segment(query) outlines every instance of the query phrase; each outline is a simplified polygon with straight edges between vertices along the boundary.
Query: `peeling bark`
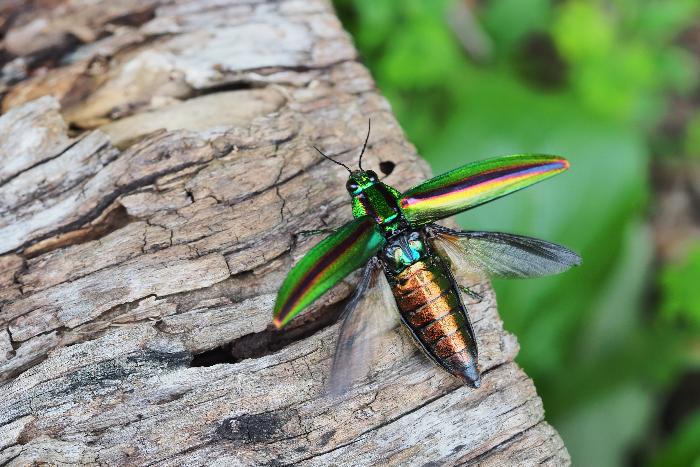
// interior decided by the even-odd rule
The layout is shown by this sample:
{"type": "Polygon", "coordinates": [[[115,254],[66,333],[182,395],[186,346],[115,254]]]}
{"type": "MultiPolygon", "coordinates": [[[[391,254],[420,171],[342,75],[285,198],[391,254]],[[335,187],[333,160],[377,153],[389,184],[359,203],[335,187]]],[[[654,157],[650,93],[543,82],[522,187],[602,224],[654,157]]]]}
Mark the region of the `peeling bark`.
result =
{"type": "Polygon", "coordinates": [[[328,293],[282,333],[270,327],[270,313],[277,288],[292,264],[319,240],[299,232],[339,226],[351,218],[343,169],[323,161],[308,147],[315,144],[353,166],[368,116],[372,116],[373,131],[365,165],[376,167],[383,160],[397,164],[387,183],[404,190],[430,174],[404,135],[327,2],[285,0],[111,1],[108,7],[86,0],[51,0],[27,4],[12,1],[1,7],[2,113],[0,123],[0,459],[2,464],[207,465],[300,464],[304,465],[443,464],[492,465],[569,464],[568,454],[556,432],[547,424],[533,384],[513,361],[519,347],[514,337],[504,332],[489,283],[473,285],[485,298],[470,308],[479,343],[483,385],[472,391],[427,361],[401,329],[387,335],[369,380],[334,400],[323,393],[338,327],[337,316],[357,280],[354,275],[328,293]]]}

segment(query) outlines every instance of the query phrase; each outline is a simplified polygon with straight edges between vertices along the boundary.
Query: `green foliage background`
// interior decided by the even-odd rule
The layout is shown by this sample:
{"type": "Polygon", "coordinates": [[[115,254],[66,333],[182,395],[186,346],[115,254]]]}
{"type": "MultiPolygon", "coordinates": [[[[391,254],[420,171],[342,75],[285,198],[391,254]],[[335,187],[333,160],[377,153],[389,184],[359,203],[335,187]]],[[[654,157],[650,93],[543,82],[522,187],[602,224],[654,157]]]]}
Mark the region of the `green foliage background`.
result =
{"type": "Polygon", "coordinates": [[[649,178],[652,157],[691,157],[700,155],[700,114],[692,118],[681,141],[659,136],[656,128],[668,111],[669,95],[683,96],[697,90],[698,59],[677,44],[679,33],[699,20],[700,0],[520,0],[460,1],[474,8],[460,11],[455,0],[335,0],[335,7],[408,135],[437,174],[476,159],[518,152],[540,152],[564,155],[573,163],[571,171],[546,183],[462,215],[457,219],[466,228],[504,231],[525,234],[564,244],[583,254],[584,266],[560,276],[526,281],[500,281],[495,283],[506,328],[517,335],[522,349],[517,360],[535,380],[550,421],[560,431],[576,465],[606,466],[629,464],[631,451],[637,452],[635,463],[645,465],[700,465],[700,413],[689,413],[681,426],[653,446],[649,445],[664,396],[683,373],[698,370],[698,331],[700,327],[700,245],[683,261],[660,269],[652,267],[654,251],[647,219],[653,202],[649,178]],[[470,32],[466,49],[456,33],[470,32]],[[473,17],[462,17],[459,12],[472,11],[473,17]],[[650,302],[654,290],[662,299],[650,302]]]}

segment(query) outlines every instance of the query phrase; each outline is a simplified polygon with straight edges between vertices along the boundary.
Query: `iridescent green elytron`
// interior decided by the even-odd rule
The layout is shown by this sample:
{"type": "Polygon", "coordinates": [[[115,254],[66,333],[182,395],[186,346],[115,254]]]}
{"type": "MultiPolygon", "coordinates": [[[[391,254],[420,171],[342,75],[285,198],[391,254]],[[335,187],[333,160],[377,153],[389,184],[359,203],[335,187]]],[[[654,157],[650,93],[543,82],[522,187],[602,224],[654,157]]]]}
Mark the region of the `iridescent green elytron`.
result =
{"type": "Polygon", "coordinates": [[[360,157],[360,170],[353,170],[320,152],[322,156],[346,168],[350,173],[346,187],[352,199],[353,220],[319,243],[293,268],[280,288],[273,312],[273,322],[279,328],[287,324],[300,312],[352,272],[366,264],[357,292],[348,304],[335,356],[331,381],[336,381],[340,374],[358,377],[352,372],[361,364],[352,356],[371,343],[370,339],[360,339],[360,333],[373,328],[362,320],[375,320],[379,314],[394,310],[427,355],[440,366],[475,387],[480,385],[477,343],[460,290],[478,296],[454,278],[463,270],[501,277],[533,277],[561,272],[580,263],[580,257],[564,247],[532,238],[496,232],[454,231],[438,225],[433,222],[514,192],[564,171],[570,166],[562,157],[536,154],[514,155],[472,163],[422,183],[403,194],[380,181],[375,172],[362,169],[361,162],[369,136],[369,130],[360,157]],[[383,271],[386,281],[379,278],[383,271]]]}
{"type": "Polygon", "coordinates": [[[379,232],[375,224],[368,217],[364,216],[347,224],[321,242],[299,262],[291,272],[279,291],[278,298],[278,304],[282,304],[278,313],[276,308],[275,322],[280,327],[284,325],[300,311],[310,304],[347,275],[367,262],[381,247],[385,243],[385,239],[379,232]]]}

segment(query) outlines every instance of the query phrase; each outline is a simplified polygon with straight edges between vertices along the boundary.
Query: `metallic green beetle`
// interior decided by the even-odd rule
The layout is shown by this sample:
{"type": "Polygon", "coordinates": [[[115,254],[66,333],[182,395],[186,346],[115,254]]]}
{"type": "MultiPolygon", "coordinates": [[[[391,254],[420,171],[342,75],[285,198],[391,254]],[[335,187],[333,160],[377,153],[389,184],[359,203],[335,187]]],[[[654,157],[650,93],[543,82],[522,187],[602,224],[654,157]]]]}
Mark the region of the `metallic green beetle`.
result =
{"type": "Polygon", "coordinates": [[[564,247],[533,238],[497,232],[454,231],[434,222],[501,197],[560,173],[569,168],[569,162],[562,157],[536,154],[518,154],[471,163],[424,182],[403,193],[381,182],[375,172],[363,169],[361,164],[370,134],[369,128],[359,159],[359,170],[354,170],[316,150],[324,157],[346,168],[350,173],[346,186],[351,198],[354,219],[317,244],[291,271],[279,290],[273,313],[273,322],[280,329],[305,308],[356,269],[365,266],[360,283],[344,311],[330,379],[330,390],[335,393],[341,392],[366,372],[369,359],[383,333],[392,327],[397,315],[407,327],[423,351],[437,364],[473,387],[480,386],[477,343],[460,291],[479,299],[477,294],[455,280],[455,273],[464,272],[485,276],[525,278],[559,273],[582,262],[577,254],[564,247]]]}

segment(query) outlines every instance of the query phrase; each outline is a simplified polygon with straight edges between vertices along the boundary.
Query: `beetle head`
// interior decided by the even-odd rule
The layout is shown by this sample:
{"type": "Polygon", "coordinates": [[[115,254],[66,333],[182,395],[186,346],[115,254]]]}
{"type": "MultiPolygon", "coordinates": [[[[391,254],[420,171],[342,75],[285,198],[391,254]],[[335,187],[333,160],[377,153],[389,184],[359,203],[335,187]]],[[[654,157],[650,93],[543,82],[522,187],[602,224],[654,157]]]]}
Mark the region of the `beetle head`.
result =
{"type": "Polygon", "coordinates": [[[347,190],[351,196],[355,196],[359,194],[364,190],[376,184],[379,180],[377,174],[371,170],[364,171],[358,170],[351,172],[346,185],[347,190]]]}

